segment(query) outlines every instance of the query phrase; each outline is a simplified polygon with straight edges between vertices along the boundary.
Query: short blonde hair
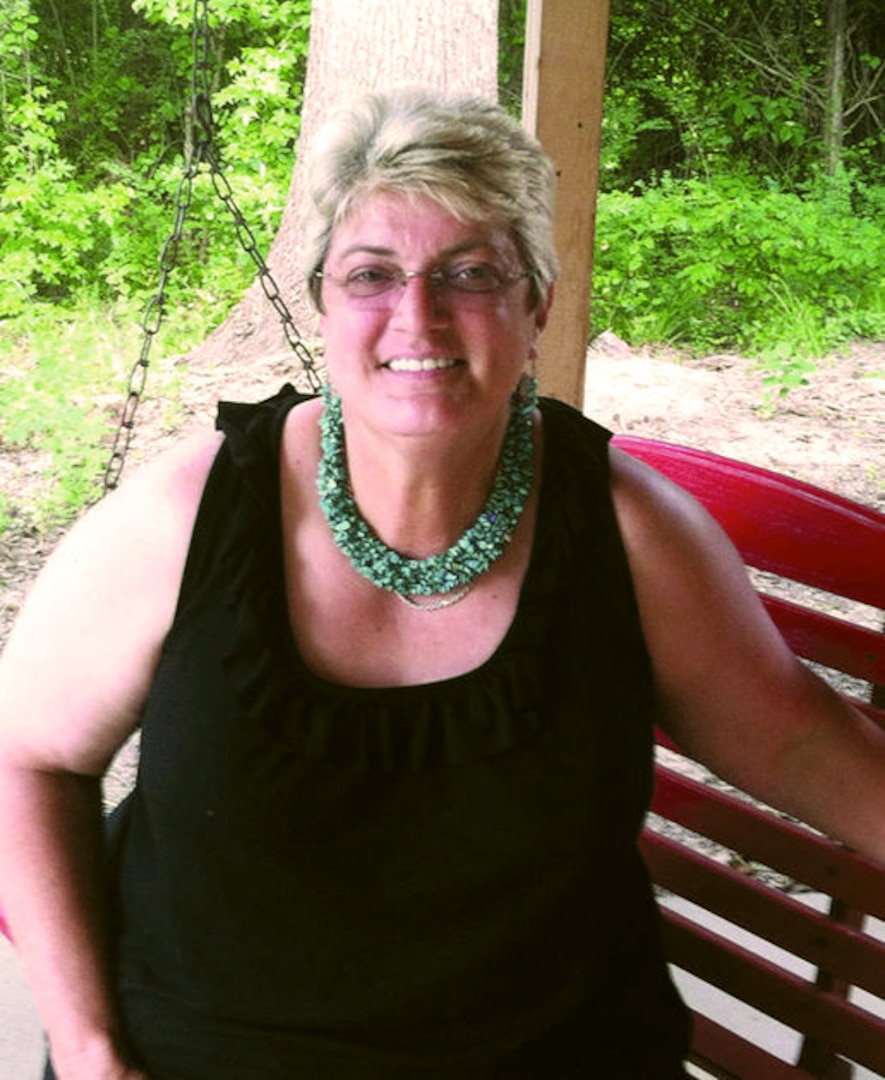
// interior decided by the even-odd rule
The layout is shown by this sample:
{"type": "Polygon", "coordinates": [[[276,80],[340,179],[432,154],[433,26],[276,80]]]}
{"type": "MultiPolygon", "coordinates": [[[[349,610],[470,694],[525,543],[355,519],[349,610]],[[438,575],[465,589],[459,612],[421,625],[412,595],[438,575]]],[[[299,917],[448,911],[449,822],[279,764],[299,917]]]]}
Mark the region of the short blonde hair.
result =
{"type": "Polygon", "coordinates": [[[554,167],[538,141],[496,104],[476,96],[445,97],[419,88],[368,93],[334,116],[319,133],[306,171],[307,195],[302,224],[303,269],[315,307],[322,311],[320,276],[335,228],[370,195],[380,191],[431,198],[455,216],[468,222],[489,220],[508,229],[527,270],[533,271],[533,305],[540,302],[559,273],[553,237],[554,167]]]}

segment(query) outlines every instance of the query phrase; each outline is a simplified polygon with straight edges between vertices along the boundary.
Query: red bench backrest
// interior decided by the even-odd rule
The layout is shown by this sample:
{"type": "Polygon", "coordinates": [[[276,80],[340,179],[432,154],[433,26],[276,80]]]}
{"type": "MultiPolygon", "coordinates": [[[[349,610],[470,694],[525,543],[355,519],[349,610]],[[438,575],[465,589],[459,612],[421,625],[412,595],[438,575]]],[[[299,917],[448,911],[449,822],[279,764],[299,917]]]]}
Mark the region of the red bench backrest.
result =
{"type": "MultiPolygon", "coordinates": [[[[707,778],[662,737],[653,816],[643,836],[643,851],[655,883],[661,887],[668,955],[675,967],[700,979],[687,994],[696,1016],[694,1058],[716,1076],[761,1080],[849,1075],[849,1060],[885,1076],[885,943],[868,930],[870,916],[885,922],[885,870],[707,778]],[[717,1004],[715,986],[771,1018],[754,1025],[751,1015],[717,1004]],[[800,888],[825,898],[823,912],[802,902],[800,888]],[[743,1031],[728,1017],[745,1016],[743,1031]],[[787,1036],[771,1019],[787,1026],[787,1036]]],[[[805,483],[716,455],[637,437],[618,436],[613,444],[656,468],[696,496],[727,531],[749,567],[779,576],[756,583],[770,612],[796,654],[856,680],[846,692],[885,727],[885,713],[867,700],[870,685],[885,685],[885,638],[881,629],[885,596],[885,515],[805,483]],[[770,587],[782,592],[782,578],[801,587],[786,585],[787,596],[768,594],[770,587]]]]}

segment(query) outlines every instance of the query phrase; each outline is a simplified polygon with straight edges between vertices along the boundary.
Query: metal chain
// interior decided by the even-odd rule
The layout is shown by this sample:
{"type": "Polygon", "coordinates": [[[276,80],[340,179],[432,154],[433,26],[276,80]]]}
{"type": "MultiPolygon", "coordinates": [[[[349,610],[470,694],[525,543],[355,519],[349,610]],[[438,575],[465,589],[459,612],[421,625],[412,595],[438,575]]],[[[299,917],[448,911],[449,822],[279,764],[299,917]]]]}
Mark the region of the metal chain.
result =
{"type": "Polygon", "coordinates": [[[207,148],[206,155],[215,192],[231,214],[238,239],[243,250],[252,259],[257,271],[257,276],[265,296],[278,313],[281,325],[289,345],[298,358],[311,389],[316,392],[322,387],[323,380],[317,371],[315,360],[300,335],[279,288],[259,249],[253,232],[236,203],[230,184],[221,169],[211,143],[207,148]]]}
{"type": "Polygon", "coordinates": [[[209,83],[209,0],[195,0],[192,37],[193,55],[191,86],[191,106],[194,131],[192,140],[186,148],[184,169],[176,193],[173,227],[161,250],[159,261],[160,273],[156,290],[146,306],[141,324],[142,340],[139,356],[130,373],[126,398],[103,481],[103,490],[105,494],[118,486],[134,430],[135,417],[143,396],[152,344],[165,316],[166,289],[169,277],[177,263],[179,248],[193,195],[193,183],[204,163],[208,165],[214,190],[232,216],[238,240],[255,265],[265,295],[278,313],[288,343],[298,358],[312,390],[318,391],[322,384],[313,356],[299,334],[278,286],[258,248],[255,236],[236,203],[232,189],[224,174],[215,144],[215,129],[209,83]]]}

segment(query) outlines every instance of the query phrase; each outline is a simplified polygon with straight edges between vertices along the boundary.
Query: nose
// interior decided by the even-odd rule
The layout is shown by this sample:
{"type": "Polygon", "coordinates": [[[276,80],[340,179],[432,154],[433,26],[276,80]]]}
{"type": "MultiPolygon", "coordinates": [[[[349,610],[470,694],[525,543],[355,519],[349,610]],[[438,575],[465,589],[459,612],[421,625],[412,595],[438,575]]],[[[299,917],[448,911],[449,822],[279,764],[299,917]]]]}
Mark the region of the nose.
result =
{"type": "Polygon", "coordinates": [[[448,322],[449,308],[444,295],[444,291],[429,271],[404,271],[398,283],[391,317],[397,324],[412,328],[416,327],[439,326],[448,322]]]}

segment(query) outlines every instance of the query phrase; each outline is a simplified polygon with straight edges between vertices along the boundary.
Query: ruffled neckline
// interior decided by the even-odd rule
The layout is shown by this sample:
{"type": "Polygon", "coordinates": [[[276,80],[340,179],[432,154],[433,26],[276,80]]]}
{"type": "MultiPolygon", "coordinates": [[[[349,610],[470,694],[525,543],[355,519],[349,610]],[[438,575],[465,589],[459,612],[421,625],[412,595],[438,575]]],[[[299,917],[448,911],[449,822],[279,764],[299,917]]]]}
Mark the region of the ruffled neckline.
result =
{"type": "Polygon", "coordinates": [[[573,551],[576,536],[588,522],[587,500],[559,497],[576,467],[559,417],[575,412],[555,401],[543,400],[545,448],[534,544],[514,618],[494,653],[480,666],[460,675],[427,684],[363,688],[335,683],[316,674],[305,661],[291,632],[285,601],[280,502],[280,440],[288,411],[307,399],[286,385],[276,396],[258,405],[220,403],[217,425],[227,438],[222,451],[238,485],[224,492],[233,513],[219,552],[226,585],[226,606],[235,625],[234,645],[224,658],[225,671],[242,714],[256,731],[266,731],[283,751],[393,772],[458,765],[502,754],[539,734],[543,727],[541,658],[551,611],[551,593],[562,586],[558,569],[573,551]]]}

